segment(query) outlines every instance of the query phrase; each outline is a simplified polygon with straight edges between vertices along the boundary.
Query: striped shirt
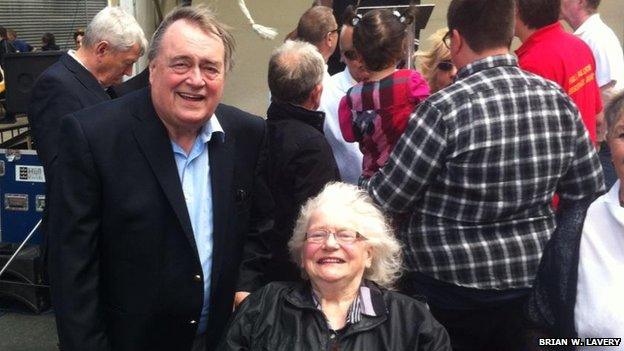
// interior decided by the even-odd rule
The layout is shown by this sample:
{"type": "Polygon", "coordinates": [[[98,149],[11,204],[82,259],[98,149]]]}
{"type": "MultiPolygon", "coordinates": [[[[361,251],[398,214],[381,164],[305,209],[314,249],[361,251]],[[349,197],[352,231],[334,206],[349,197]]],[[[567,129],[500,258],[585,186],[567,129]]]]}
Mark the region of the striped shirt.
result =
{"type": "MultiPolygon", "coordinates": [[[[346,318],[346,324],[356,324],[361,321],[363,315],[374,317],[379,315],[379,311],[375,311],[370,288],[363,283],[360,287],[356,298],[350,306],[346,318]]],[[[312,297],[314,304],[317,309],[322,311],[320,299],[312,289],[312,297]]],[[[329,330],[331,330],[331,328],[328,323],[329,330]]]]}
{"type": "Polygon", "coordinates": [[[507,289],[531,287],[544,246],[555,228],[555,219],[550,203],[556,191],[563,201],[593,198],[604,191],[602,172],[599,161],[577,109],[566,94],[554,83],[519,69],[515,57],[501,54],[476,61],[460,70],[455,83],[433,95],[416,109],[385,166],[371,178],[363,183],[375,201],[387,211],[408,214],[409,220],[400,227],[399,236],[404,245],[407,271],[423,273],[436,279],[462,286],[484,289],[507,289]]]}

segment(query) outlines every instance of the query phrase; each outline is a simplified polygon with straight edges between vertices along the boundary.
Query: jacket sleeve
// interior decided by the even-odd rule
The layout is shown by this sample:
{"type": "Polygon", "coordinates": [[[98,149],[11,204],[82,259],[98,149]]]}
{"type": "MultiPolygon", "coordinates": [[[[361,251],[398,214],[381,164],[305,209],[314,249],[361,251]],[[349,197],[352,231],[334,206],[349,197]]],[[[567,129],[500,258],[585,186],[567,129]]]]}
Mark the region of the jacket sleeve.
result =
{"type": "Polygon", "coordinates": [[[557,225],[543,252],[537,274],[525,308],[525,317],[528,329],[534,334],[546,337],[576,337],[574,322],[574,311],[578,273],[579,249],[583,226],[587,210],[593,199],[574,201],[562,199],[559,205],[559,210],[556,217],[557,225]]]}
{"type": "Polygon", "coordinates": [[[83,350],[99,351],[111,350],[105,329],[104,312],[101,299],[100,280],[99,242],[101,231],[101,184],[87,139],[77,119],[72,115],[67,115],[61,124],[58,172],[51,190],[49,236],[50,249],[49,263],[53,302],[56,311],[60,345],[64,351],[83,350]]]}
{"type": "Polygon", "coordinates": [[[340,129],[344,140],[347,142],[357,142],[356,138],[353,132],[352,121],[352,115],[350,107],[348,105],[348,96],[344,96],[340,101],[338,109],[338,117],[340,129]]]}
{"type": "Polygon", "coordinates": [[[222,351],[242,351],[250,349],[252,341],[253,328],[261,312],[265,295],[269,289],[268,286],[259,290],[252,294],[241,303],[235,313],[231,318],[225,333],[217,350],[222,351]]]}
{"type": "Polygon", "coordinates": [[[37,82],[32,92],[32,96],[29,108],[28,115],[29,123],[31,127],[37,151],[40,159],[48,171],[57,155],[59,144],[59,138],[60,122],[62,117],[68,114],[82,109],[83,107],[79,99],[71,94],[65,85],[58,79],[54,77],[44,75],[37,82]]]}
{"type": "Polygon", "coordinates": [[[274,221],[273,216],[274,204],[267,181],[267,136],[266,123],[261,119],[262,125],[260,142],[258,145],[258,153],[257,162],[255,168],[252,201],[249,223],[249,228],[243,250],[242,260],[239,271],[239,277],[236,291],[254,292],[264,284],[264,273],[266,264],[270,258],[269,239],[273,232],[274,221]]]}
{"type": "Polygon", "coordinates": [[[418,341],[419,339],[417,350],[430,351],[451,351],[450,338],[445,328],[428,312],[424,320],[420,327],[418,341]]]}
{"type": "Polygon", "coordinates": [[[416,105],[427,99],[430,95],[430,89],[428,83],[416,70],[411,70],[410,78],[408,82],[410,98],[412,102],[416,105]]]}

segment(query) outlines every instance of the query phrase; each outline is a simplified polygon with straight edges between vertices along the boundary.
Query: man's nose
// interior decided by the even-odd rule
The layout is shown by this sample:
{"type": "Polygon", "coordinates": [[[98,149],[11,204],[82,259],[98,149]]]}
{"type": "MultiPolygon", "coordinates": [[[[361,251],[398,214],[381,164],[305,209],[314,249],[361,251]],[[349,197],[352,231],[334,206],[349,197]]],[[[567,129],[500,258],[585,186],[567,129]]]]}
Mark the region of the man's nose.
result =
{"type": "Polygon", "coordinates": [[[204,81],[200,67],[196,66],[189,70],[187,80],[188,83],[192,85],[200,86],[204,84],[204,81]]]}

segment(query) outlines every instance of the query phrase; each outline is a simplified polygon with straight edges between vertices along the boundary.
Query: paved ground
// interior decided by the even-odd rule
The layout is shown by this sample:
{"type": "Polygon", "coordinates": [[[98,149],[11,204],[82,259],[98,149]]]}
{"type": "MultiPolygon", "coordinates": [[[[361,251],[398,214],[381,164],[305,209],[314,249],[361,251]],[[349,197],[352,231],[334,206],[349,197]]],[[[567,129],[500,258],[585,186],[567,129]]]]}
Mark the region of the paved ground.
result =
{"type": "Polygon", "coordinates": [[[58,351],[57,345],[58,341],[56,334],[56,330],[53,312],[50,310],[38,315],[34,314],[25,307],[16,302],[0,298],[0,350],[5,351],[58,351]]]}

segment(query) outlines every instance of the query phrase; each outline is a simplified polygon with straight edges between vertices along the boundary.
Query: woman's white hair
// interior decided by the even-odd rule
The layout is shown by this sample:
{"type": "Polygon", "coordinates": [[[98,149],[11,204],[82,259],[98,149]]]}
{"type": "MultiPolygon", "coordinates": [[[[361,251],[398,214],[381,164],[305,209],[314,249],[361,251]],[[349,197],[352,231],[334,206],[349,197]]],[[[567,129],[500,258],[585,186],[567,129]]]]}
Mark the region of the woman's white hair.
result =
{"type": "MultiPolygon", "coordinates": [[[[320,194],[310,199],[303,205],[296,223],[293,234],[288,243],[291,259],[301,267],[302,261],[302,252],[309,223],[311,217],[316,210],[330,205],[334,208],[338,207],[344,210],[345,223],[355,223],[356,228],[352,228],[366,238],[366,242],[372,249],[372,263],[370,268],[365,269],[364,278],[374,282],[386,288],[392,288],[394,283],[399,277],[401,273],[402,261],[401,247],[383,213],[373,202],[367,193],[353,185],[335,182],[327,184],[320,194]]],[[[304,274],[304,279],[308,276],[304,274]]]]}
{"type": "Polygon", "coordinates": [[[83,38],[82,45],[86,47],[92,48],[102,41],[107,41],[114,50],[123,52],[127,51],[137,43],[140,47],[140,56],[144,53],[147,48],[148,43],[146,38],[142,29],[133,16],[126,13],[118,7],[113,7],[109,6],[97,13],[88,25],[83,38]]]}

